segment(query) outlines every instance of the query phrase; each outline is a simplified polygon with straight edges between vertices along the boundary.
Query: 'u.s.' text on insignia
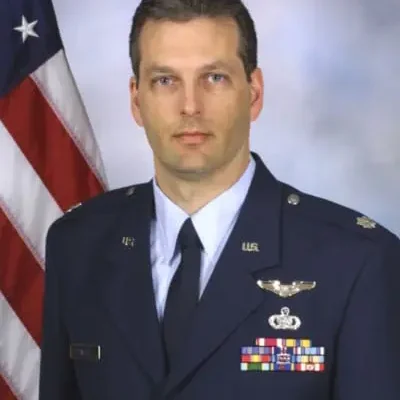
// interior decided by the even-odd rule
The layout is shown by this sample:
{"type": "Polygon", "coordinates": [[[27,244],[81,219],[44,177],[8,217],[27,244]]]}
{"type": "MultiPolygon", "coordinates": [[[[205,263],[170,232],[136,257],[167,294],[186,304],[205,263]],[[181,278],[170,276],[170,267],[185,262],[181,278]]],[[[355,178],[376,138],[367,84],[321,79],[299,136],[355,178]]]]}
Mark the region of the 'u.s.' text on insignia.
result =
{"type": "Polygon", "coordinates": [[[257,243],[243,242],[242,245],[242,251],[247,252],[259,252],[259,244],[257,243]]]}
{"type": "Polygon", "coordinates": [[[281,310],[281,314],[277,315],[273,315],[269,317],[268,321],[271,327],[276,330],[298,330],[301,325],[301,321],[299,317],[290,314],[290,309],[287,307],[283,307],[281,310]]]}
{"type": "Polygon", "coordinates": [[[124,237],[122,238],[122,242],[126,247],[130,248],[133,248],[134,247],[135,239],[132,237],[124,237]]]}
{"type": "Polygon", "coordinates": [[[316,372],[323,372],[325,369],[325,347],[312,347],[312,342],[308,339],[274,338],[256,338],[256,346],[242,347],[241,352],[241,371],[254,371],[271,372],[275,371],[316,372]]]}
{"type": "Polygon", "coordinates": [[[266,281],[258,280],[257,285],[264,290],[269,291],[283,298],[291,297],[303,291],[310,290],[314,289],[316,286],[316,282],[298,281],[294,281],[290,284],[284,284],[277,280],[272,280],[266,281]]]}
{"type": "Polygon", "coordinates": [[[357,224],[365,229],[375,229],[376,227],[376,222],[369,218],[365,216],[361,217],[358,217],[357,220],[357,224]]]}

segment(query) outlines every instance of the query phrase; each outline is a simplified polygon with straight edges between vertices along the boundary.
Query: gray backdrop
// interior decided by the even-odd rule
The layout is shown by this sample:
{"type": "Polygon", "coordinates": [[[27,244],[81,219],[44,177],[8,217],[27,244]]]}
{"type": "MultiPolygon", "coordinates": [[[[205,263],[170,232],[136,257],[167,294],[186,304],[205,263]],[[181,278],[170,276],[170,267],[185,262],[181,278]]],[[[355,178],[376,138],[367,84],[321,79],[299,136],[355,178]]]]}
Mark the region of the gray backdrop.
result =
{"type": "MultiPolygon", "coordinates": [[[[247,4],[255,20],[259,36],[259,57],[265,80],[265,107],[261,117],[252,127],[252,148],[260,154],[277,177],[303,190],[358,210],[372,217],[396,233],[400,235],[400,214],[398,207],[400,200],[400,2],[396,0],[246,0],[247,4]]],[[[135,124],[130,115],[128,81],[131,74],[128,55],[128,37],[131,19],[138,1],[120,0],[53,0],[70,64],[81,92],[101,149],[110,187],[113,188],[148,179],[153,175],[151,153],[143,132],[135,124]]]]}

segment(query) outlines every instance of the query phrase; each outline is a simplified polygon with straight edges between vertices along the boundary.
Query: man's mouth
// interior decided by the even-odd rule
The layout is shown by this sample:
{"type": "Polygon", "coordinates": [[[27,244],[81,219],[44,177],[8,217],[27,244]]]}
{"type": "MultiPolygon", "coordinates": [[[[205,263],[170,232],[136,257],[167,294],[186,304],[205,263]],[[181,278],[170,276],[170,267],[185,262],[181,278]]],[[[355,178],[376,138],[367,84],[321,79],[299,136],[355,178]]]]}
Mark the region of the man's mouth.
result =
{"type": "Polygon", "coordinates": [[[210,135],[207,133],[199,131],[183,131],[175,136],[178,141],[183,144],[193,145],[200,144],[207,140],[207,139],[210,135]]]}

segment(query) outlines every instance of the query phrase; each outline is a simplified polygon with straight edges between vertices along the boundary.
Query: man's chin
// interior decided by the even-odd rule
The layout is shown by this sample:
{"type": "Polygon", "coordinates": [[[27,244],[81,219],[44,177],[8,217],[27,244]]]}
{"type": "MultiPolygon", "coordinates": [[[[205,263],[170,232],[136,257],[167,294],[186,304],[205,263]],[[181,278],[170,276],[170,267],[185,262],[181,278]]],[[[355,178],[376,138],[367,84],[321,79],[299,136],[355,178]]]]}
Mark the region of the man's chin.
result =
{"type": "Polygon", "coordinates": [[[164,168],[168,169],[172,174],[182,179],[194,181],[198,180],[209,174],[212,170],[212,163],[211,159],[204,154],[201,153],[193,154],[181,154],[164,161],[164,168]]]}
{"type": "Polygon", "coordinates": [[[172,168],[174,173],[175,174],[183,179],[188,180],[195,181],[200,179],[206,176],[210,173],[210,165],[206,163],[202,162],[203,163],[181,163],[180,165],[176,165],[172,168]]]}

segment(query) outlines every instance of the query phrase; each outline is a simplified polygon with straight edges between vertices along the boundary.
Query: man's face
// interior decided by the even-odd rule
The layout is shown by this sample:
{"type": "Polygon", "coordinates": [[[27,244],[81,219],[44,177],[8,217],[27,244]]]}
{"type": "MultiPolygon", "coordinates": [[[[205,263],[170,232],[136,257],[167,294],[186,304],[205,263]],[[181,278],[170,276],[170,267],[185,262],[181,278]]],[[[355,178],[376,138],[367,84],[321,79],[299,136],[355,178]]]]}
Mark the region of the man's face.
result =
{"type": "Polygon", "coordinates": [[[242,61],[238,55],[239,35],[234,20],[198,18],[188,22],[148,21],[142,31],[140,41],[141,62],[140,67],[140,82],[138,90],[133,77],[131,81],[132,112],[139,126],[143,126],[153,151],[156,169],[164,168],[175,175],[184,176],[188,179],[197,179],[205,174],[209,174],[229,164],[233,159],[241,154],[248,157],[250,122],[256,119],[262,107],[262,75],[258,68],[252,75],[252,84],[247,81],[242,61]]]}

